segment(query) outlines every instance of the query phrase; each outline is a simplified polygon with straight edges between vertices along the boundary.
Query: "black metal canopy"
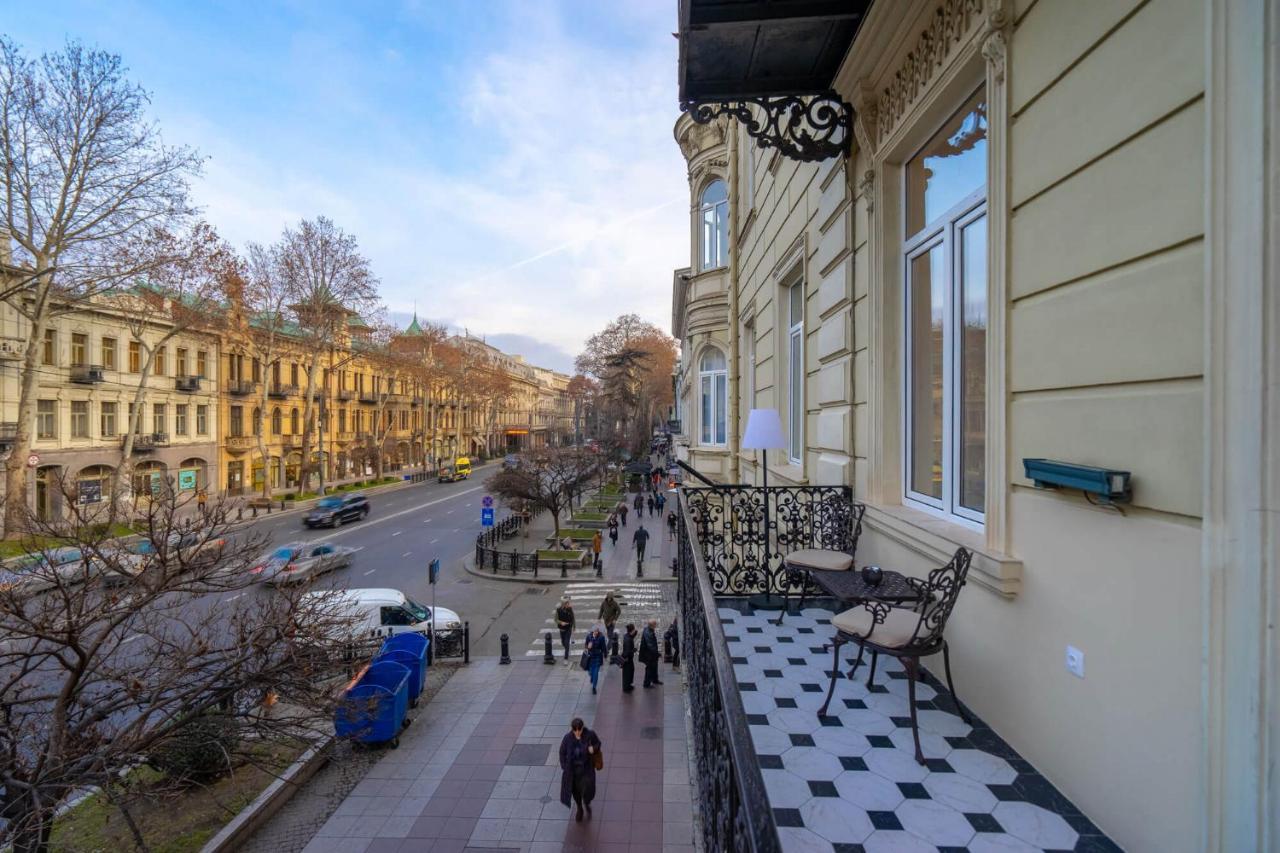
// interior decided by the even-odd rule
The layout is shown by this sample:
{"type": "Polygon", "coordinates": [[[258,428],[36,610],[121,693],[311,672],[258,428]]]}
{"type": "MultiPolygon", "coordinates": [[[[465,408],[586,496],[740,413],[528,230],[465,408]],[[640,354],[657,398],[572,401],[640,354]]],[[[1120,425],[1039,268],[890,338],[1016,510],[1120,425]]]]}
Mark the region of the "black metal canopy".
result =
{"type": "Polygon", "coordinates": [[[701,124],[727,113],[735,117],[763,147],[775,147],[790,158],[806,161],[821,160],[847,151],[851,135],[852,108],[832,93],[832,81],[873,0],[679,0],[679,91],[682,108],[701,124]]]}

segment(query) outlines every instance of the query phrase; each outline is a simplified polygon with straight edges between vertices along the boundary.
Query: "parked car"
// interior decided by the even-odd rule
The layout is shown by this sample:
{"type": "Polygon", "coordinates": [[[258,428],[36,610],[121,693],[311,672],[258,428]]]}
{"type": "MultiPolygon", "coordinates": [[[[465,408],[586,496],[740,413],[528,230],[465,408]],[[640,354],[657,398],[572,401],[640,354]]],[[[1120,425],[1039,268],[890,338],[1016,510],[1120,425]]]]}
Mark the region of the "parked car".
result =
{"type": "Polygon", "coordinates": [[[359,493],[351,495],[333,495],[322,498],[304,517],[303,522],[306,527],[311,528],[321,526],[336,527],[346,522],[360,520],[370,513],[370,505],[367,498],[359,493]]]}
{"type": "MultiPolygon", "coordinates": [[[[351,620],[349,631],[352,636],[387,636],[408,632],[429,633],[433,622],[436,630],[462,628],[462,622],[457,613],[442,607],[432,609],[409,598],[401,591],[388,588],[358,588],[338,592],[335,607],[351,620]]],[[[333,593],[309,593],[306,595],[333,595],[333,593]]]]}
{"type": "Polygon", "coordinates": [[[321,574],[351,565],[354,549],[329,542],[311,543],[295,542],[279,546],[267,554],[249,571],[258,581],[275,585],[296,583],[311,579],[321,574]]]}
{"type": "Polygon", "coordinates": [[[103,570],[99,560],[77,548],[65,547],[25,555],[0,568],[0,590],[15,589],[26,594],[52,588],[60,581],[64,583],[85,583],[93,573],[103,570]]]}
{"type": "Polygon", "coordinates": [[[503,468],[509,470],[514,469],[519,467],[520,461],[518,456],[514,454],[509,454],[504,457],[503,464],[503,468]]]}
{"type": "MultiPolygon", "coordinates": [[[[197,555],[205,554],[214,559],[226,544],[223,538],[209,538],[197,532],[172,533],[166,541],[165,556],[179,565],[190,565],[197,555]]],[[[124,543],[110,561],[110,569],[115,573],[126,578],[136,577],[155,561],[160,550],[152,540],[146,536],[124,543]]]]}

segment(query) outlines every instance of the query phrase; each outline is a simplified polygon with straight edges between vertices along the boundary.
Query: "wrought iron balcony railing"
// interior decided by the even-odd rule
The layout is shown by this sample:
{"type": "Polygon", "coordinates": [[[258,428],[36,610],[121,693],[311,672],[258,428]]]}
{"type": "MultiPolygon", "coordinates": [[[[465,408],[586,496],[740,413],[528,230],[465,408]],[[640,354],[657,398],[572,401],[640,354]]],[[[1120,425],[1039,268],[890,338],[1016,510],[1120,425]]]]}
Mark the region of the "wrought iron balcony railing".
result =
{"type": "Polygon", "coordinates": [[[682,500],[686,503],[712,589],[718,595],[739,595],[799,593],[799,578],[788,578],[781,561],[785,553],[808,548],[846,551],[855,540],[852,489],[846,486],[763,487],[734,486],[682,487],[682,500]]]}
{"type": "MultiPolygon", "coordinates": [[[[712,532],[714,514],[704,495],[692,494],[709,490],[683,489],[679,501],[677,567],[682,649],[692,719],[693,751],[697,771],[693,786],[700,808],[705,850],[744,851],[748,853],[780,853],[782,848],[733,669],[733,664],[718,611],[711,575],[704,554],[709,545],[700,540],[700,531],[712,532]]],[[[709,550],[714,551],[720,545],[712,542],[709,550]]]]}
{"type": "Polygon", "coordinates": [[[229,379],[226,383],[227,394],[238,396],[244,396],[253,393],[257,386],[257,383],[251,381],[238,379],[229,379]]]}
{"type": "Polygon", "coordinates": [[[81,384],[97,384],[102,383],[105,379],[105,369],[100,365],[72,365],[70,369],[70,377],[71,381],[81,384]]]}
{"type": "Polygon", "coordinates": [[[198,375],[180,375],[175,377],[175,390],[182,392],[198,392],[201,387],[201,381],[202,377],[198,375]]]}
{"type": "Polygon", "coordinates": [[[268,393],[268,397],[279,399],[297,395],[299,390],[297,385],[274,383],[269,386],[268,393]]]}

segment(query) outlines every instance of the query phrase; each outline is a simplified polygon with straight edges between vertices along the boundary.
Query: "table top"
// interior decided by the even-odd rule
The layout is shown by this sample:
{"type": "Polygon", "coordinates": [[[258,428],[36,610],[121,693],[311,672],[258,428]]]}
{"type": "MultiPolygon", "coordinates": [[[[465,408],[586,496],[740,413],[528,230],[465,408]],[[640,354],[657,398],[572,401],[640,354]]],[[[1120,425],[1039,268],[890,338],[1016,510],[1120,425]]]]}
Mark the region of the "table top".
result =
{"type": "Polygon", "coordinates": [[[882,577],[880,582],[874,585],[868,584],[863,578],[859,568],[841,571],[811,570],[809,573],[814,582],[830,595],[844,602],[849,602],[873,599],[889,602],[911,602],[918,601],[920,597],[919,593],[907,583],[905,576],[892,570],[882,569],[882,577]]]}

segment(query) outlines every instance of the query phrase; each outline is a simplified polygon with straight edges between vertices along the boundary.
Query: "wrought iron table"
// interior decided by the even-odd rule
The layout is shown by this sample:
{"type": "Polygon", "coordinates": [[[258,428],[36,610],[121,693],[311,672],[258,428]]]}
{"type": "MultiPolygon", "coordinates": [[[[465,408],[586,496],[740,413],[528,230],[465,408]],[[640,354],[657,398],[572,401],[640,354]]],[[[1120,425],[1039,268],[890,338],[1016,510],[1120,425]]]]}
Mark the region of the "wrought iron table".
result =
{"type": "Polygon", "coordinates": [[[826,593],[846,606],[858,602],[873,599],[896,605],[911,604],[920,601],[920,592],[909,584],[905,576],[898,572],[883,569],[880,583],[870,584],[863,578],[860,570],[856,568],[842,571],[808,570],[808,576],[826,593]]]}

